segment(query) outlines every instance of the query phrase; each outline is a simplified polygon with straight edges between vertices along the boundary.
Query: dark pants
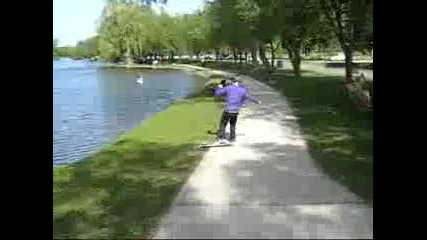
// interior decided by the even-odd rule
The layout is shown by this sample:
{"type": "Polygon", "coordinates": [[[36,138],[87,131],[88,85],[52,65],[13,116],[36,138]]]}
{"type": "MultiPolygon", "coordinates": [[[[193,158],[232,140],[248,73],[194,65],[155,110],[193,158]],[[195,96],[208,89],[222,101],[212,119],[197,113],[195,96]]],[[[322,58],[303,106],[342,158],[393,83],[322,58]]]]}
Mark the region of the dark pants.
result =
{"type": "Polygon", "coordinates": [[[230,122],[230,140],[233,141],[235,140],[235,132],[237,120],[238,113],[232,113],[225,111],[223,111],[220,122],[220,127],[218,133],[218,138],[224,138],[225,136],[225,129],[227,125],[228,122],[230,122]]]}

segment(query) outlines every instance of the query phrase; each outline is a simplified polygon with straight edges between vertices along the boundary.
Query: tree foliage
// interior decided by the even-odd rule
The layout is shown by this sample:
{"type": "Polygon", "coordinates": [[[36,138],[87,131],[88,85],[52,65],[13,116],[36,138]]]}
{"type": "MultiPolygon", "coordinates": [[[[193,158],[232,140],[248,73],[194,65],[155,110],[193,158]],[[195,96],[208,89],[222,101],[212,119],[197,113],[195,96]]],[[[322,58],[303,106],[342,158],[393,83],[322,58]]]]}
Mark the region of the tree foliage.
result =
{"type": "Polygon", "coordinates": [[[197,54],[208,48],[206,38],[208,34],[209,27],[203,13],[199,13],[173,17],[164,12],[156,13],[151,7],[144,4],[140,4],[140,1],[125,1],[113,0],[108,2],[102,13],[98,34],[99,34],[99,47],[101,56],[105,59],[116,61],[123,59],[124,57],[128,60],[150,56],[156,56],[171,55],[189,52],[197,54]]]}
{"type": "Polygon", "coordinates": [[[94,57],[99,55],[98,44],[98,36],[94,36],[82,41],[79,41],[76,45],[77,48],[82,48],[85,52],[85,57],[94,57]]]}
{"type": "Polygon", "coordinates": [[[77,47],[84,50],[89,56],[98,55],[107,60],[114,61],[127,60],[128,62],[149,57],[160,57],[187,54],[199,56],[199,53],[215,51],[217,57],[222,53],[231,52],[235,60],[240,59],[250,53],[254,64],[258,64],[258,56],[265,67],[272,68],[277,51],[284,49],[290,58],[295,74],[300,75],[300,64],[302,60],[302,54],[308,54],[313,51],[328,48],[332,45],[338,43],[346,57],[347,69],[347,79],[351,75],[352,51],[372,52],[373,45],[372,22],[372,8],[373,0],[216,0],[206,1],[204,8],[194,13],[190,14],[172,16],[163,11],[159,13],[153,10],[152,4],[164,4],[168,1],[158,0],[108,0],[102,12],[97,36],[77,43],[77,47]],[[270,54],[270,61],[266,55],[270,54]]]}
{"type": "Polygon", "coordinates": [[[357,49],[361,50],[372,49],[373,45],[372,30],[372,12],[373,0],[319,0],[319,6],[327,19],[340,45],[345,56],[346,68],[346,82],[352,82],[352,69],[353,52],[357,49]]]}
{"type": "Polygon", "coordinates": [[[81,48],[83,47],[76,47],[70,46],[72,47],[55,47],[54,49],[53,56],[56,57],[62,57],[81,58],[87,58],[89,57],[86,53],[85,49],[81,48]]]}

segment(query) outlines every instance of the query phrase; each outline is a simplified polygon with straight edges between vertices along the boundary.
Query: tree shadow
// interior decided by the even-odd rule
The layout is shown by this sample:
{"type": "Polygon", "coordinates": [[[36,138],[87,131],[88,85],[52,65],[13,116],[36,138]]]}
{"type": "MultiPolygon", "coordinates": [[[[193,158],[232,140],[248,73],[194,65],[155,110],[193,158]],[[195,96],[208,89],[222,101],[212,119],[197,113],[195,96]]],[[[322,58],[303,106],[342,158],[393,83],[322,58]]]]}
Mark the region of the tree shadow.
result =
{"type": "Polygon", "coordinates": [[[154,226],[160,216],[170,205],[180,187],[197,164],[201,152],[196,150],[196,146],[189,144],[175,145],[156,142],[147,142],[135,140],[124,139],[118,141],[89,159],[77,163],[72,167],[65,167],[57,172],[58,176],[54,177],[54,217],[53,222],[54,238],[131,238],[147,236],[148,230],[154,226]]]}
{"type": "Polygon", "coordinates": [[[255,152],[258,157],[257,159],[243,158],[233,161],[234,164],[224,166],[232,192],[230,198],[234,200],[234,205],[252,206],[262,217],[259,224],[266,225],[265,219],[273,219],[271,211],[282,218],[275,218],[276,227],[277,234],[284,234],[283,229],[288,229],[287,235],[279,237],[285,237],[334,238],[338,237],[349,238],[355,238],[372,237],[372,210],[364,207],[363,202],[355,195],[323,173],[318,167],[317,163],[311,160],[304,147],[297,144],[257,143],[244,146],[255,152]]]}
{"type": "Polygon", "coordinates": [[[223,191],[225,195],[222,201],[217,194],[217,189],[206,190],[206,186],[200,186],[197,170],[195,172],[196,177],[188,181],[177,197],[171,210],[165,217],[155,238],[194,239],[235,239],[270,238],[372,238],[372,210],[363,207],[362,202],[354,195],[319,171],[314,162],[306,161],[307,154],[304,148],[296,145],[282,145],[274,143],[259,143],[242,146],[257,153],[261,158],[244,157],[237,152],[232,156],[232,149],[222,150],[222,154],[232,157],[219,166],[223,173],[220,181],[212,186],[223,183],[227,186],[223,191]]]}
{"type": "MultiPolygon", "coordinates": [[[[256,95],[263,97],[264,101],[250,116],[255,117],[261,117],[272,120],[289,115],[295,115],[296,118],[288,121],[284,120],[282,124],[292,124],[294,128],[300,127],[309,147],[309,152],[322,168],[336,180],[348,186],[350,190],[354,192],[371,204],[373,197],[373,112],[362,112],[341,91],[340,83],[341,77],[330,76],[308,73],[303,73],[301,77],[295,77],[290,70],[278,70],[269,76],[274,83],[269,86],[281,92],[289,102],[289,105],[279,103],[272,88],[256,95]],[[276,109],[281,109],[280,113],[276,109]]],[[[257,80],[262,74],[256,68],[243,73],[257,80]]],[[[239,67],[219,63],[212,66],[221,69],[235,69],[239,67]]]]}
{"type": "Polygon", "coordinates": [[[335,179],[346,185],[352,190],[367,201],[372,203],[373,191],[373,128],[372,122],[373,118],[373,113],[360,111],[340,90],[339,83],[340,77],[320,76],[305,76],[298,78],[284,74],[282,75],[277,75],[277,84],[276,88],[282,92],[287,98],[305,137],[308,142],[310,153],[320,164],[325,171],[335,179]]]}
{"type": "Polygon", "coordinates": [[[373,212],[357,194],[369,203],[372,199],[372,115],[357,110],[339,90],[339,79],[323,76],[305,76],[297,78],[284,72],[274,75],[278,83],[274,86],[284,93],[289,101],[289,105],[277,100],[277,95],[270,88],[256,94],[263,97],[263,104],[257,107],[255,111],[248,111],[244,117],[277,122],[291,130],[285,133],[289,144],[279,144],[275,142],[252,143],[242,147],[248,149],[234,152],[233,148],[217,150],[228,158],[221,167],[224,185],[229,186],[226,198],[231,199],[224,205],[215,203],[214,187],[221,183],[213,181],[211,187],[200,188],[199,183],[190,180],[182,190],[166,222],[162,237],[167,238],[296,238],[372,238],[373,212]],[[300,139],[299,129],[303,132],[304,139],[308,142],[309,154],[305,145],[299,145],[300,139]],[[255,157],[248,157],[244,152],[253,152],[255,157]],[[297,118],[286,118],[295,114],[297,118]]]}

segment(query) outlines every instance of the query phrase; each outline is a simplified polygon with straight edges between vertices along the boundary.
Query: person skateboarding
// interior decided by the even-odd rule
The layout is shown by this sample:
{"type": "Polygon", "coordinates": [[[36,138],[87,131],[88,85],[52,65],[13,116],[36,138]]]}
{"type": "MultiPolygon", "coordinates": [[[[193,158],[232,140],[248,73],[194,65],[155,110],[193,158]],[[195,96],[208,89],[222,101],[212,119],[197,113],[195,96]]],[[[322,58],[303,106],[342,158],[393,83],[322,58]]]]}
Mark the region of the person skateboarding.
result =
{"type": "MultiPolygon", "coordinates": [[[[221,96],[225,97],[225,104],[224,109],[221,116],[219,129],[217,133],[217,137],[220,144],[228,143],[227,139],[225,139],[225,129],[228,123],[230,123],[230,137],[229,141],[234,142],[236,138],[236,125],[239,112],[246,100],[249,100],[260,105],[261,101],[260,101],[248,96],[246,87],[241,86],[238,80],[234,77],[230,77],[229,80],[230,84],[226,85],[220,84],[216,87],[214,93],[215,97],[219,97],[221,96]]],[[[225,83],[224,79],[221,83],[225,83]]]]}

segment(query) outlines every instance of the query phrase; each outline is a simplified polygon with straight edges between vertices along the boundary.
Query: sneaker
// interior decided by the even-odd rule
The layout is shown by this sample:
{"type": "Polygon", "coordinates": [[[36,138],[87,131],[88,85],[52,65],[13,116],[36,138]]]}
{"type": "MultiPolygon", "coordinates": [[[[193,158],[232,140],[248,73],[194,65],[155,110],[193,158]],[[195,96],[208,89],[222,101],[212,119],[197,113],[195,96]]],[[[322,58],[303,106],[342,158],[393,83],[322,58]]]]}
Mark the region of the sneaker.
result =
{"type": "Polygon", "coordinates": [[[219,139],[218,143],[221,144],[229,144],[230,142],[226,139],[219,139]]]}

